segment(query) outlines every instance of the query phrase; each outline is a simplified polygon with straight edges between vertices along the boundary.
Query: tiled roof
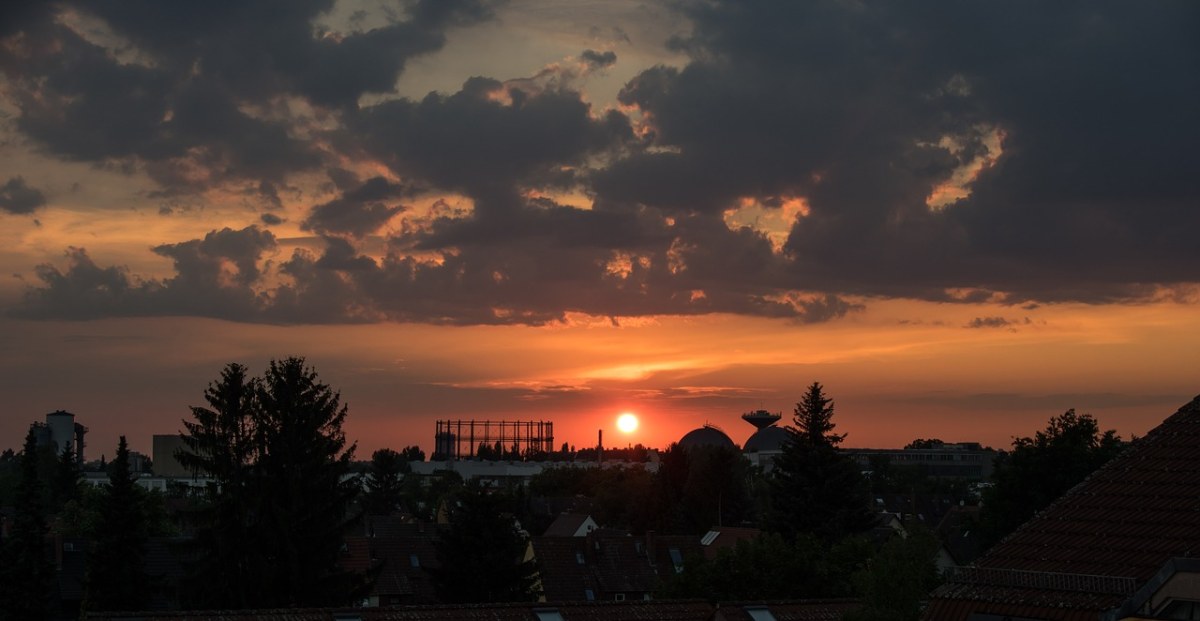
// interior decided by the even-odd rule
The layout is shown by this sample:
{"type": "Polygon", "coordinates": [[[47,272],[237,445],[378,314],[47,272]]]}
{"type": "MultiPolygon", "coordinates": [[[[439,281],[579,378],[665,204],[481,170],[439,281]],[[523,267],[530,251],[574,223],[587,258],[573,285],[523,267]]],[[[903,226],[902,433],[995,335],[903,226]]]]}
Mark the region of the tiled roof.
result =
{"type": "Polygon", "coordinates": [[[761,535],[761,530],[754,528],[728,527],[712,527],[701,540],[703,554],[708,558],[714,558],[721,549],[734,549],[739,541],[752,541],[761,535]]]}
{"type": "Polygon", "coordinates": [[[1008,608],[1034,606],[1053,611],[1086,610],[1092,615],[1118,605],[1173,557],[1189,556],[1200,551],[1200,400],[1199,396],[979,558],[975,567],[937,590],[925,616],[929,619],[965,619],[965,607],[952,601],[990,602],[1008,608]]]}
{"type": "Polygon", "coordinates": [[[405,603],[428,603],[436,601],[436,589],[427,570],[439,567],[435,541],[435,533],[431,529],[425,532],[414,532],[408,535],[398,535],[369,539],[373,561],[379,565],[379,572],[372,590],[372,595],[403,598],[405,603]]]}
{"type": "Polygon", "coordinates": [[[658,585],[658,577],[641,540],[630,536],[605,536],[594,533],[587,537],[539,537],[533,539],[533,549],[539,564],[539,570],[546,599],[566,601],[586,599],[586,591],[591,589],[593,597],[607,599],[618,593],[629,594],[654,592],[658,585]]]}
{"type": "Polygon", "coordinates": [[[586,514],[572,513],[563,513],[558,516],[544,532],[543,536],[553,537],[574,536],[583,524],[588,520],[590,516],[586,514]]]}
{"type": "Polygon", "coordinates": [[[261,611],[226,611],[151,613],[93,613],[88,615],[88,619],[106,619],[126,621],[333,621],[343,619],[360,619],[364,621],[539,621],[540,613],[557,612],[564,621],[707,621],[713,618],[713,607],[707,603],[695,601],[640,601],[636,602],[591,602],[410,606],[390,608],[269,610],[261,611]]]}
{"type": "Polygon", "coordinates": [[[846,613],[856,610],[861,607],[861,602],[853,599],[813,599],[811,600],[739,602],[723,603],[718,606],[713,620],[720,621],[752,621],[751,611],[755,609],[766,609],[778,621],[840,621],[846,613]]]}

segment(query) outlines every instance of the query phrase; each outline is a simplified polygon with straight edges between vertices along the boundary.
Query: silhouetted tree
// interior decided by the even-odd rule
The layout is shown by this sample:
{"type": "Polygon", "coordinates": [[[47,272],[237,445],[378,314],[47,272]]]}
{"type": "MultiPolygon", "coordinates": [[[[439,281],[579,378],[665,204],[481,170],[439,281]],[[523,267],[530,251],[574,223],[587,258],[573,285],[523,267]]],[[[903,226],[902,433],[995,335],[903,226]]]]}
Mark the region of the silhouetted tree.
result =
{"type": "Polygon", "coordinates": [[[246,368],[239,364],[229,364],[222,371],[219,380],[209,384],[204,394],[208,407],[191,407],[193,421],[183,420],[185,431],[181,436],[185,448],[176,453],[177,460],[192,471],[213,478],[215,483],[206,490],[206,503],[194,516],[200,525],[196,530],[194,559],[184,583],[184,600],[188,606],[198,608],[241,608],[253,606],[261,589],[259,581],[267,565],[259,549],[258,497],[253,481],[253,465],[259,453],[255,440],[257,380],[248,377],[246,368]]]}
{"type": "Polygon", "coordinates": [[[905,445],[904,449],[933,449],[942,447],[945,443],[941,440],[936,438],[930,439],[918,438],[905,445]]]}
{"type": "Polygon", "coordinates": [[[656,485],[661,504],[657,505],[659,522],[656,528],[667,531],[701,534],[716,525],[737,525],[751,517],[753,506],[749,494],[749,463],[737,449],[714,446],[697,446],[685,449],[673,443],[661,456],[656,485]]]}
{"type": "Polygon", "coordinates": [[[349,475],[354,446],[348,446],[342,428],[347,412],[337,393],[318,380],[317,375],[300,357],[271,362],[262,379],[249,379],[243,366],[230,364],[204,394],[211,408],[192,407],[194,421],[185,421],[187,449],[179,454],[181,463],[214,477],[219,485],[209,490],[211,528],[202,529],[197,536],[200,558],[191,571],[189,604],[210,607],[247,608],[344,605],[353,601],[363,587],[362,576],[338,569],[338,559],[359,482],[349,475]]]}
{"type": "Polygon", "coordinates": [[[790,539],[774,533],[764,533],[755,539],[740,541],[732,548],[723,548],[712,559],[700,556],[684,558],[682,571],[676,574],[667,573],[660,595],[667,598],[700,598],[716,601],[828,598],[848,597],[855,594],[852,576],[869,562],[873,551],[873,545],[863,537],[853,537],[834,543],[825,542],[809,534],[802,534],[790,539]]]}
{"type": "Polygon", "coordinates": [[[38,453],[35,433],[30,428],[19,461],[19,478],[15,492],[13,519],[9,538],[0,541],[0,619],[7,621],[41,620],[49,618],[52,596],[54,570],[48,558],[45,538],[47,527],[43,503],[43,486],[38,477],[38,453]]]}
{"type": "Polygon", "coordinates": [[[51,501],[53,509],[59,512],[69,501],[77,501],[80,497],[80,489],[83,479],[83,474],[77,456],[70,443],[68,441],[61,452],[54,473],[51,489],[51,501]]]}
{"type": "Polygon", "coordinates": [[[1011,452],[997,459],[992,478],[994,485],[984,491],[981,515],[985,544],[993,543],[1012,531],[1118,454],[1125,446],[1114,430],[1100,431],[1098,422],[1089,414],[1077,415],[1073,408],[1063,414],[1050,419],[1045,430],[1039,431],[1033,437],[1014,438],[1011,452]]]}
{"type": "Polygon", "coordinates": [[[418,446],[414,445],[405,447],[399,452],[404,461],[411,462],[415,461],[420,462],[425,461],[425,453],[418,446]]]}
{"type": "Polygon", "coordinates": [[[457,603],[531,601],[535,599],[536,564],[525,558],[529,538],[517,525],[505,494],[490,493],[477,482],[471,480],[460,490],[452,504],[449,527],[443,531],[436,547],[441,568],[430,570],[442,601],[457,603]]]}
{"type": "Polygon", "coordinates": [[[100,501],[94,544],[87,558],[86,584],[83,608],[87,611],[144,610],[149,594],[149,580],[145,570],[145,556],[148,539],[147,522],[143,507],[143,490],[135,483],[136,478],[130,469],[129,453],[125,437],[121,435],[114,459],[109,465],[109,480],[100,501]]]}
{"type": "Polygon", "coordinates": [[[399,453],[393,450],[384,448],[373,452],[366,479],[363,503],[367,512],[374,515],[388,515],[400,508],[404,493],[403,475],[412,471],[408,461],[399,453]]]}
{"type": "Polygon", "coordinates": [[[846,434],[834,434],[833,429],[837,426],[831,421],[834,411],[833,400],[825,396],[822,385],[818,382],[814,382],[809,388],[794,410],[792,434],[793,439],[800,438],[815,446],[838,446],[844,439],[846,434]]]}
{"type": "Polygon", "coordinates": [[[835,425],[832,421],[834,408],[832,400],[825,396],[821,384],[814,382],[794,410],[794,427],[787,427],[789,437],[780,455],[776,457],[771,475],[771,508],[768,520],[771,529],[790,536],[800,533],[811,533],[830,541],[870,529],[876,522],[876,517],[870,509],[867,484],[854,460],[838,450],[837,446],[846,436],[833,433],[835,425]]]}
{"type": "Polygon", "coordinates": [[[350,508],[360,487],[356,477],[349,477],[355,445],[348,445],[342,427],[348,411],[338,393],[322,382],[302,358],[292,357],[279,361],[272,360],[258,387],[255,433],[259,456],[256,466],[256,487],[260,499],[263,547],[268,565],[263,605],[272,606],[329,606],[349,604],[363,586],[362,576],[339,569],[338,562],[344,534],[350,523],[350,508]]]}
{"type": "Polygon", "coordinates": [[[936,538],[928,531],[917,529],[905,537],[896,535],[890,538],[864,568],[853,576],[856,594],[863,599],[863,608],[846,615],[846,621],[917,621],[920,615],[921,603],[941,581],[936,565],[936,557],[939,545],[936,538]]]}

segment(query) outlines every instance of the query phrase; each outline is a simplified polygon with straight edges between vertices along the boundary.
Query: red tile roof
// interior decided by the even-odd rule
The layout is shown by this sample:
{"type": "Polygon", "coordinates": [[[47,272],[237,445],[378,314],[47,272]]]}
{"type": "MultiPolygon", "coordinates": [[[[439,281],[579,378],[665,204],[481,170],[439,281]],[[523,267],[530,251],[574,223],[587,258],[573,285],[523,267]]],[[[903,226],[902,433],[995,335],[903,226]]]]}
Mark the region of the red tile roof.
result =
{"type": "Polygon", "coordinates": [[[532,542],[546,599],[552,601],[584,600],[589,589],[595,599],[611,599],[619,593],[627,597],[639,597],[643,594],[653,592],[658,586],[658,576],[640,539],[628,536],[607,536],[593,533],[586,537],[535,537],[532,542]]]}
{"type": "Polygon", "coordinates": [[[924,618],[929,619],[965,619],[971,611],[1005,615],[1061,619],[1076,618],[1070,610],[1086,612],[1082,618],[1095,619],[1099,612],[1116,607],[1157,572],[1169,559],[1200,553],[1200,397],[1196,398],[978,559],[975,566],[936,591],[924,618]],[[1026,609],[1032,605],[1042,612],[1035,614],[1026,609]]]}
{"type": "Polygon", "coordinates": [[[262,611],[212,611],[145,613],[93,613],[88,615],[88,619],[106,619],[126,621],[335,621],[341,619],[360,619],[364,621],[537,621],[540,611],[557,611],[564,621],[709,621],[713,615],[713,607],[704,601],[639,601],[631,602],[513,603],[465,605],[410,606],[391,608],[268,610],[262,611]]]}
{"type": "Polygon", "coordinates": [[[741,602],[720,604],[714,617],[714,621],[753,621],[749,611],[756,608],[768,610],[777,621],[840,621],[846,613],[862,608],[861,602],[853,599],[815,599],[805,600],[766,602],[741,602]]]}

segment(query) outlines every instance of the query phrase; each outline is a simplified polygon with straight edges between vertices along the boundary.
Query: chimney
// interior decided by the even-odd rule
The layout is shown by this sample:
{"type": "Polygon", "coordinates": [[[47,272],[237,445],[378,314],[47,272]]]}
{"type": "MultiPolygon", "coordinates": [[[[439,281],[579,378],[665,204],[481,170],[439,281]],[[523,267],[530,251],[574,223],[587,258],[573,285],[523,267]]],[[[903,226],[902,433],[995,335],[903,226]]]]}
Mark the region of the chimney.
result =
{"type": "Polygon", "coordinates": [[[602,429],[598,429],[598,445],[597,450],[598,462],[602,464],[603,462],[603,448],[602,429]]]}

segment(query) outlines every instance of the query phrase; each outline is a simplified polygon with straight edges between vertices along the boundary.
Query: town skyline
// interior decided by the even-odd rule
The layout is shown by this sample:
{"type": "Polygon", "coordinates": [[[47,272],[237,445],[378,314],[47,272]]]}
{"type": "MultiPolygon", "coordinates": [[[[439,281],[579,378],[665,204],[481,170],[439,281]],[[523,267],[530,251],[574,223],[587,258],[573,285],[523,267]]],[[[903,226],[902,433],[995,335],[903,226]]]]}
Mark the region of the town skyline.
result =
{"type": "Polygon", "coordinates": [[[324,0],[309,3],[204,5],[15,2],[0,23],[0,270],[0,390],[6,397],[0,437],[16,449],[29,422],[58,409],[74,412],[91,428],[89,453],[111,453],[118,437],[174,433],[226,363],[239,362],[259,373],[271,359],[303,355],[351,408],[345,431],[363,456],[379,448],[430,444],[436,419],[554,420],[559,443],[592,444],[599,428],[615,441],[662,447],[707,421],[740,442],[751,432],[737,417],[753,409],[789,414],[805,385],[819,380],[833,397],[850,447],[898,445],[920,436],[981,443],[1000,449],[1071,407],[1129,438],[1157,425],[1161,412],[1200,394],[1194,371],[1200,346],[1199,177],[1192,152],[1200,137],[1200,46],[1194,2],[943,4],[936,8],[859,3],[449,1],[382,3],[324,0]],[[614,422],[624,410],[638,413],[639,431],[623,436],[614,422]]]}

